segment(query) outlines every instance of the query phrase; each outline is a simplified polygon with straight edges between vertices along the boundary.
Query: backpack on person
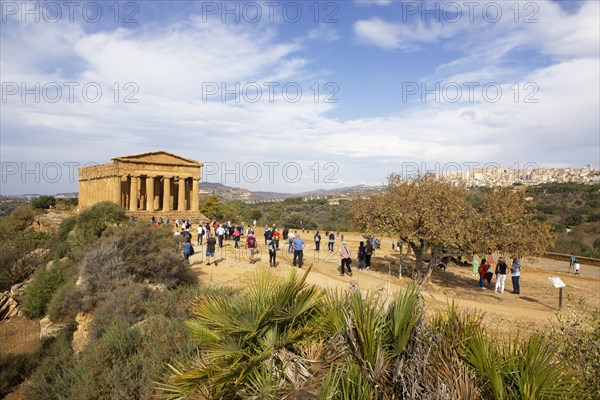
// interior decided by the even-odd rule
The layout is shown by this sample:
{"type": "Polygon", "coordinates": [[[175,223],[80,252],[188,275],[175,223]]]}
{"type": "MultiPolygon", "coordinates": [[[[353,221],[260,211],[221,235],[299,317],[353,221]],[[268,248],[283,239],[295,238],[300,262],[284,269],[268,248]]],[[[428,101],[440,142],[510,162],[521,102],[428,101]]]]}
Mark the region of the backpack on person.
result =
{"type": "Polygon", "coordinates": [[[253,237],[249,237],[248,240],[248,246],[251,247],[255,247],[255,238],[253,237]]]}

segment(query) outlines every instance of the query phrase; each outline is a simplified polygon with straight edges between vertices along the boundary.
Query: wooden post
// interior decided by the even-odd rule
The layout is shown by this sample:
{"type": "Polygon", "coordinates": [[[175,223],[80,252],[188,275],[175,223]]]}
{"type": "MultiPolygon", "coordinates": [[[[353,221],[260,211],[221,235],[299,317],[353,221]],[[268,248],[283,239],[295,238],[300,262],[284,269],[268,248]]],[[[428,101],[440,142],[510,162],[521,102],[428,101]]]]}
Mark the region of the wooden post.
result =
{"type": "Polygon", "coordinates": [[[561,286],[559,289],[559,309],[563,308],[562,307],[563,292],[563,288],[561,286]]]}

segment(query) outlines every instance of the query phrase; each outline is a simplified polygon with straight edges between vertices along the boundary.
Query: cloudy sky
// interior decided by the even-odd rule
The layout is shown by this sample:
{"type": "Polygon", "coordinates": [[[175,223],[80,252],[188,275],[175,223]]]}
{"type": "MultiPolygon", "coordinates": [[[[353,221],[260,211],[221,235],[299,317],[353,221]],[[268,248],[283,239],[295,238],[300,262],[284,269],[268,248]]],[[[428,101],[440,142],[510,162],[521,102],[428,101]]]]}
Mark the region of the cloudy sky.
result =
{"type": "Polygon", "coordinates": [[[205,163],[204,180],[258,190],[293,192],[350,185],[384,183],[389,172],[442,171],[449,165],[466,170],[475,165],[575,167],[600,163],[599,1],[439,1],[425,2],[376,0],[368,1],[248,1],[38,2],[1,1],[1,194],[77,192],[77,166],[108,162],[111,157],[161,149],[205,163]]]}

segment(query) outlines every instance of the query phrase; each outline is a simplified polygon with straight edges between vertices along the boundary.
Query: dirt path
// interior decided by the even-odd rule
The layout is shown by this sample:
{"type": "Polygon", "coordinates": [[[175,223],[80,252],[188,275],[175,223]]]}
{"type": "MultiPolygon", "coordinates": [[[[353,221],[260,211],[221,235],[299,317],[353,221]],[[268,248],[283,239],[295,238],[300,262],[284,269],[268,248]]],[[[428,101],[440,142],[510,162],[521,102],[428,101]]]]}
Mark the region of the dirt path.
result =
{"type": "MultiPolygon", "coordinates": [[[[507,332],[516,331],[527,332],[540,328],[554,319],[558,310],[558,290],[548,281],[548,276],[559,276],[567,285],[563,295],[563,309],[572,308],[584,310],[580,300],[593,307],[600,308],[600,268],[584,266],[580,276],[563,272],[567,268],[561,263],[553,260],[539,259],[533,262],[524,261],[521,282],[521,295],[512,295],[511,277],[507,277],[505,293],[494,293],[494,279],[489,290],[479,290],[477,277],[472,275],[472,267],[460,267],[453,264],[445,271],[434,270],[430,284],[424,288],[423,297],[430,311],[443,308],[453,301],[465,308],[484,311],[487,324],[496,329],[507,332]]],[[[359,271],[353,262],[353,276],[338,276],[339,257],[337,251],[331,253],[324,249],[317,253],[312,242],[313,233],[301,235],[307,243],[305,254],[305,268],[313,266],[307,279],[309,283],[332,289],[348,289],[375,290],[385,294],[395,292],[407,286],[411,280],[405,277],[398,278],[398,252],[391,252],[391,241],[386,241],[373,257],[372,269],[359,271]]],[[[205,266],[204,248],[195,245],[196,253],[192,258],[192,272],[198,280],[223,284],[244,285],[258,268],[269,269],[268,256],[264,251],[265,245],[259,246],[258,262],[251,265],[243,249],[235,250],[232,242],[226,241],[223,249],[217,249],[218,265],[205,266]]],[[[292,255],[280,248],[277,255],[278,266],[276,271],[285,275],[291,268],[292,255]]],[[[355,257],[360,237],[356,234],[346,233],[345,238],[355,257]]],[[[257,240],[262,244],[262,237],[257,240]]]]}

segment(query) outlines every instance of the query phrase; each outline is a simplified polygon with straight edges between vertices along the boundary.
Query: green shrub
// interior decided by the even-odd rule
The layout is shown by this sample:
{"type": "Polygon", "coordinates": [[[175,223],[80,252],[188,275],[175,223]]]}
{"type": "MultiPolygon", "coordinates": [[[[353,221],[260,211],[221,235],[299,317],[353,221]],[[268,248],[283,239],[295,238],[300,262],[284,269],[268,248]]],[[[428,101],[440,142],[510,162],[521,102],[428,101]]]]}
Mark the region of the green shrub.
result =
{"type": "Polygon", "coordinates": [[[33,360],[31,360],[30,354],[7,354],[0,351],[0,398],[4,397],[18,386],[30,373],[32,369],[33,360]]]}
{"type": "MultiPolygon", "coordinates": [[[[103,328],[82,351],[77,358],[73,355],[69,336],[62,334],[53,341],[50,353],[35,371],[26,388],[26,398],[31,400],[78,399],[86,400],[103,399],[144,399],[155,398],[157,394],[153,384],[167,372],[165,364],[176,359],[187,359],[189,354],[193,354],[195,346],[189,342],[184,324],[181,319],[175,319],[160,315],[154,315],[134,325],[121,315],[109,315],[107,310],[97,312],[93,320],[96,324],[96,316],[104,315],[103,328]]],[[[189,288],[179,293],[182,302],[180,306],[187,309],[191,302],[193,290],[189,288]]],[[[172,299],[179,295],[175,292],[155,292],[156,297],[166,296],[172,299]]],[[[146,300],[139,300],[142,305],[146,300]]],[[[111,302],[107,300],[107,308],[111,302]]]]}
{"type": "Polygon", "coordinates": [[[81,265],[81,279],[82,283],[81,288],[83,295],[91,295],[109,291],[123,282],[127,276],[127,272],[126,265],[120,250],[115,242],[100,242],[86,253],[81,265]]]}
{"type": "MultiPolygon", "coordinates": [[[[92,338],[99,338],[104,334],[106,327],[113,323],[115,319],[124,320],[129,324],[133,324],[138,322],[144,318],[146,310],[145,303],[150,294],[150,289],[145,285],[130,282],[130,283],[112,290],[100,296],[94,297],[95,301],[96,307],[90,333],[92,338]]],[[[84,311],[88,311],[89,306],[84,308],[84,311]]]]}
{"type": "Polygon", "coordinates": [[[64,282],[64,275],[59,263],[55,262],[51,268],[45,267],[39,268],[34,274],[32,280],[26,288],[22,306],[23,315],[30,319],[42,317],[46,312],[47,306],[55,292],[64,282]]]}
{"type": "Polygon", "coordinates": [[[48,209],[55,206],[56,204],[56,200],[53,196],[43,195],[45,196],[40,196],[33,200],[31,204],[33,208],[42,209],[48,209]]]}
{"type": "Polygon", "coordinates": [[[125,225],[109,229],[95,247],[91,248],[85,256],[81,266],[82,288],[83,294],[101,293],[121,285],[126,281],[162,283],[171,287],[180,281],[178,277],[184,266],[182,257],[173,238],[169,227],[153,228],[149,225],[139,223],[125,225]]]}
{"type": "Polygon", "coordinates": [[[25,398],[29,400],[56,400],[69,398],[69,391],[75,379],[73,368],[76,364],[76,359],[74,356],[71,344],[72,337],[70,330],[62,330],[57,337],[48,340],[46,354],[40,361],[39,365],[32,374],[25,388],[25,398]]]}
{"type": "Polygon", "coordinates": [[[79,309],[81,302],[81,294],[72,279],[63,283],[54,293],[47,307],[47,312],[51,320],[55,322],[66,322],[74,319],[79,309]]]}
{"type": "Polygon", "coordinates": [[[600,221],[600,213],[593,213],[588,216],[588,222],[595,222],[600,221]]]}
{"type": "Polygon", "coordinates": [[[105,229],[111,225],[123,222],[127,219],[124,209],[118,205],[108,201],[95,204],[78,215],[77,222],[72,239],[72,245],[77,248],[81,248],[88,245],[93,241],[101,236],[105,229]]]}
{"type": "Polygon", "coordinates": [[[20,206],[15,208],[8,217],[0,218],[0,239],[5,240],[10,239],[16,234],[24,232],[33,222],[36,212],[31,206],[20,206]]]}
{"type": "Polygon", "coordinates": [[[571,227],[583,223],[583,218],[581,214],[577,213],[572,213],[568,215],[563,219],[564,224],[571,227]]]}
{"type": "Polygon", "coordinates": [[[69,241],[68,240],[70,232],[74,229],[77,223],[77,217],[69,217],[62,221],[53,239],[54,239],[52,244],[50,250],[52,257],[60,259],[66,256],[70,249],[69,241]]]}
{"type": "Polygon", "coordinates": [[[28,229],[30,226],[36,213],[30,206],[23,206],[15,208],[9,216],[0,218],[0,291],[4,291],[8,289],[13,285],[21,282],[31,275],[41,264],[44,259],[44,254],[41,252],[32,252],[38,247],[44,245],[47,241],[48,237],[47,233],[38,232],[28,229]]]}

